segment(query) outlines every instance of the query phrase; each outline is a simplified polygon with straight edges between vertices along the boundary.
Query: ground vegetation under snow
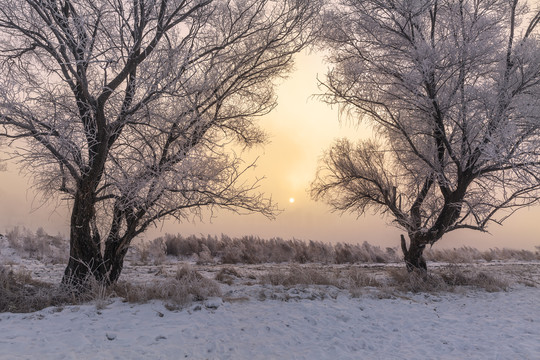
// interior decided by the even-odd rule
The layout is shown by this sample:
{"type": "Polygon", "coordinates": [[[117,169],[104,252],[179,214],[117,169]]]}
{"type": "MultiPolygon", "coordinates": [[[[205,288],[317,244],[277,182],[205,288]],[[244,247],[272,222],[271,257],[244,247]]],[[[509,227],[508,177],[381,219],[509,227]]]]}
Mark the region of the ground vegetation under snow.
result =
{"type": "Polygon", "coordinates": [[[204,359],[408,359],[416,358],[451,359],[536,359],[540,353],[540,312],[537,307],[540,296],[540,261],[517,259],[465,262],[429,262],[430,274],[427,279],[405,271],[402,263],[390,262],[339,263],[303,262],[263,263],[259,264],[225,263],[214,257],[201,260],[200,252],[185,256],[172,256],[161,252],[162,246],[134,249],[128,257],[120,282],[114,288],[104,289],[96,284],[83,296],[62,292],[58,287],[65,264],[61,262],[63,242],[42,232],[33,235],[19,231],[17,242],[0,236],[0,288],[3,300],[9,300],[0,315],[0,359],[32,358],[53,359],[176,359],[181,358],[204,359]]]}

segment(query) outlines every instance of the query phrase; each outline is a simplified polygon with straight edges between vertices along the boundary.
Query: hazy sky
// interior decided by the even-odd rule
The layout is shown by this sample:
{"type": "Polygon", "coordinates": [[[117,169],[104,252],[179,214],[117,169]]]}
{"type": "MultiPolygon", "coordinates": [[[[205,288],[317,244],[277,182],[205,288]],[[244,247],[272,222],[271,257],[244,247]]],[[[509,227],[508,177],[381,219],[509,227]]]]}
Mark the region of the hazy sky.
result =
{"type": "MultiPolygon", "coordinates": [[[[193,223],[181,223],[167,222],[158,228],[150,229],[144,237],[152,239],[163,233],[200,234],[227,234],[231,236],[256,235],[265,238],[278,237],[331,242],[342,242],[359,243],[366,241],[383,247],[398,246],[400,231],[388,224],[388,219],[371,215],[361,216],[333,214],[325,204],[311,201],[307,190],[314,177],[318,159],[336,137],[358,138],[372,136],[369,128],[338,122],[338,111],[312,97],[317,92],[316,75],[323,77],[327,67],[322,63],[321,56],[303,53],[297,57],[296,69],[286,80],[281,81],[277,92],[279,105],[272,113],[261,119],[261,126],[269,133],[271,144],[250,151],[247,157],[260,156],[257,167],[249,176],[266,177],[260,188],[275,200],[283,211],[273,222],[260,215],[241,216],[228,212],[217,212],[211,222],[208,216],[193,223]],[[295,199],[294,203],[288,202],[291,197],[295,199]]],[[[68,234],[69,216],[66,207],[49,205],[41,207],[41,200],[29,188],[31,184],[28,179],[18,174],[16,166],[9,164],[7,172],[0,172],[0,233],[16,226],[25,226],[33,230],[42,227],[48,232],[68,234]]],[[[491,235],[468,230],[458,231],[447,235],[434,246],[438,247],[454,247],[464,245],[485,249],[492,247],[504,247],[532,249],[540,244],[540,206],[520,211],[501,226],[490,226],[491,235]]]]}

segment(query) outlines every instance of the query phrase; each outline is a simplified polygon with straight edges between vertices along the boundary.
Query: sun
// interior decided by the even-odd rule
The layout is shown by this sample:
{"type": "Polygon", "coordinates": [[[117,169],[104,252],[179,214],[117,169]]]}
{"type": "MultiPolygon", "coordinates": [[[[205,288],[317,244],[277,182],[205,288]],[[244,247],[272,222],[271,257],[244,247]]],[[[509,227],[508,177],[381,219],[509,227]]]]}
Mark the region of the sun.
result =
{"type": "Polygon", "coordinates": [[[291,204],[295,202],[295,198],[294,197],[290,197],[289,199],[289,203],[291,203],[291,204]]]}

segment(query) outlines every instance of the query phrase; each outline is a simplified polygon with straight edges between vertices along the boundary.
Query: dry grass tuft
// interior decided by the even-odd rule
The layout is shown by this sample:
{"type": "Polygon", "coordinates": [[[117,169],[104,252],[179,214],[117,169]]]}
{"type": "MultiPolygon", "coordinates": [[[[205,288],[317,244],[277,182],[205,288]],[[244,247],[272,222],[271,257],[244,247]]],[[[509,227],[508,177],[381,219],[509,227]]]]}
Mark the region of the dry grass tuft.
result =
{"type": "Polygon", "coordinates": [[[372,275],[367,273],[361,269],[354,267],[348,270],[345,274],[344,282],[345,286],[353,297],[357,297],[360,296],[365,288],[379,288],[384,285],[372,275]]]}
{"type": "Polygon", "coordinates": [[[50,306],[61,306],[69,304],[78,304],[89,301],[95,296],[95,293],[88,292],[83,293],[74,291],[71,288],[63,286],[54,286],[50,284],[32,279],[29,273],[25,272],[20,272],[16,273],[3,267],[0,267],[0,312],[11,312],[24,313],[37,311],[50,306]]]}
{"type": "Polygon", "coordinates": [[[168,302],[167,308],[172,309],[177,309],[194,301],[198,301],[206,299],[210,297],[221,296],[221,292],[218,284],[214,281],[203,276],[199,273],[188,266],[178,267],[177,272],[173,278],[168,278],[163,281],[136,285],[125,282],[120,282],[113,287],[115,294],[132,303],[144,303],[153,300],[163,300],[168,302]]]}
{"type": "Polygon", "coordinates": [[[422,271],[414,271],[409,273],[405,268],[393,268],[388,270],[389,280],[388,286],[398,291],[417,293],[421,292],[432,293],[444,292],[450,290],[448,285],[438,274],[429,274],[422,271]]]}
{"type": "Polygon", "coordinates": [[[234,280],[241,277],[240,275],[234,268],[230,267],[225,267],[227,268],[222,268],[217,274],[215,279],[220,282],[225,284],[232,285],[234,282],[234,280]]]}
{"type": "Polygon", "coordinates": [[[449,266],[441,276],[446,283],[451,286],[466,286],[484,290],[490,292],[506,291],[509,286],[509,282],[503,278],[494,276],[482,271],[473,270],[468,272],[463,270],[456,266],[449,266]]]}
{"type": "Polygon", "coordinates": [[[453,292],[464,287],[468,288],[479,289],[490,292],[505,291],[509,288],[509,284],[506,280],[475,269],[464,268],[454,265],[450,265],[433,271],[427,274],[421,271],[407,272],[404,268],[388,270],[389,280],[389,285],[399,291],[411,292],[415,293],[422,292],[430,293],[449,292],[453,292]]]}

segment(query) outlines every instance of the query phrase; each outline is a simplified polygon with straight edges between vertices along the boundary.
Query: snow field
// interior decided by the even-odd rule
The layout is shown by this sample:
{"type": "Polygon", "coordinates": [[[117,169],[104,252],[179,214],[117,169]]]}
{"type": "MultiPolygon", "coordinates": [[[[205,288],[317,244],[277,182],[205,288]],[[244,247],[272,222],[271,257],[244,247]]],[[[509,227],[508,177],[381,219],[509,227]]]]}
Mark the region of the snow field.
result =
{"type": "Polygon", "coordinates": [[[521,287],[508,292],[434,295],[419,294],[388,299],[356,298],[340,295],[336,299],[291,301],[287,302],[277,300],[224,302],[218,297],[180,311],[167,311],[162,302],[132,305],[116,299],[100,311],[94,305],[68,306],[61,308],[48,308],[32,314],[0,313],[0,359],[233,359],[531,359],[538,359],[540,354],[540,292],[538,288],[521,287]]]}
{"type": "MultiPolygon", "coordinates": [[[[25,359],[259,359],[457,359],[540,359],[540,263],[534,262],[497,262],[461,265],[464,269],[475,268],[497,277],[508,278],[512,285],[508,291],[490,292],[465,289],[452,293],[439,292],[411,294],[389,289],[361,288],[356,299],[347,290],[325,285],[304,285],[288,286],[260,283],[258,279],[271,272],[282,274],[297,268],[288,264],[236,265],[190,265],[208,279],[215,279],[222,270],[230,268],[231,283],[220,283],[222,297],[195,302],[182,310],[170,311],[167,301],[153,301],[143,304],[130,304],[118,298],[100,299],[91,304],[47,308],[33,313],[0,313],[0,360],[25,359]]],[[[64,264],[48,264],[31,258],[21,258],[0,236],[0,260],[7,268],[30,273],[33,278],[52,283],[60,282],[64,264]]],[[[127,262],[121,281],[151,284],[174,276],[179,264],[174,262],[155,265],[139,265],[127,262]]],[[[391,265],[359,267],[359,271],[378,279],[386,273],[391,265]]],[[[331,273],[349,266],[306,264],[303,268],[331,273]]]]}

